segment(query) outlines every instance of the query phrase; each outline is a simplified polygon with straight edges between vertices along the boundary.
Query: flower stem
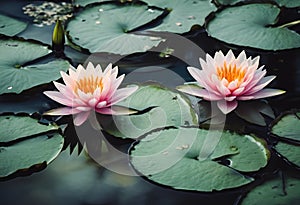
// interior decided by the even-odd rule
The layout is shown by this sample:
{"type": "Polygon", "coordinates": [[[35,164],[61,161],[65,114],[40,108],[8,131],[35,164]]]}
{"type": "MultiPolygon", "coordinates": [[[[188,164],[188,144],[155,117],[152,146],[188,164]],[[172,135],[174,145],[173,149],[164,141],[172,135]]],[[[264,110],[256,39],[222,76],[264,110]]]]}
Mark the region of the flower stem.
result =
{"type": "Polygon", "coordinates": [[[299,24],[300,24],[300,20],[298,20],[284,24],[280,26],[277,27],[279,28],[284,28],[292,26],[299,24]]]}

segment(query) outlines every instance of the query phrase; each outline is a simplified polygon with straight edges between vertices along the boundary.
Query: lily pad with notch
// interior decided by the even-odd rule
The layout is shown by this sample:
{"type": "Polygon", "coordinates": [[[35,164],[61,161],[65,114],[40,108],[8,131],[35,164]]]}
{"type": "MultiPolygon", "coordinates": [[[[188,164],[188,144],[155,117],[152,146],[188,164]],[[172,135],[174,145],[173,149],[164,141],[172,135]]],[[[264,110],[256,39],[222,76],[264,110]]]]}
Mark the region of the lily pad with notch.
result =
{"type": "Polygon", "coordinates": [[[162,8],[166,8],[170,13],[163,19],[161,24],[155,27],[150,30],[157,31],[164,31],[178,33],[184,33],[189,31],[193,25],[198,25],[202,26],[205,22],[205,18],[212,12],[217,10],[216,6],[209,0],[171,0],[173,1],[165,0],[143,0],[151,6],[154,6],[162,8]]]}
{"type": "Polygon", "coordinates": [[[153,38],[154,37],[139,34],[133,31],[154,20],[162,14],[162,10],[152,9],[150,11],[146,5],[134,4],[119,5],[111,3],[112,4],[96,4],[88,5],[71,20],[68,22],[66,29],[69,40],[74,44],[82,48],[87,49],[92,53],[99,52],[105,52],[125,55],[137,52],[143,52],[148,50],[153,47],[158,45],[163,39],[157,37],[153,38]]]}
{"type": "Polygon", "coordinates": [[[246,175],[246,172],[254,172],[267,165],[269,156],[269,152],[262,142],[255,139],[257,138],[247,135],[240,135],[228,132],[211,131],[195,128],[180,128],[178,129],[169,129],[151,133],[134,145],[130,150],[131,162],[136,171],[150,180],[176,189],[210,192],[216,190],[221,190],[238,187],[251,183],[254,179],[246,175]],[[212,153],[205,160],[199,160],[198,157],[207,139],[210,140],[219,140],[216,146],[211,151],[212,153]]]}
{"type": "MultiPolygon", "coordinates": [[[[27,28],[27,23],[23,22],[13,18],[0,14],[0,34],[3,34],[7,36],[12,36],[16,35],[21,32],[27,28]]],[[[1,54],[2,56],[2,53],[1,54]]]]}
{"type": "Polygon", "coordinates": [[[47,45],[42,44],[38,42],[30,40],[26,40],[19,38],[11,39],[13,38],[5,38],[0,40],[0,69],[1,73],[0,80],[0,94],[7,93],[19,93],[23,91],[38,85],[44,84],[60,78],[60,71],[67,71],[70,65],[68,61],[60,59],[55,59],[51,61],[38,63],[39,62],[29,63],[38,59],[51,53],[52,52],[47,45]]]}
{"type": "Polygon", "coordinates": [[[215,17],[208,24],[207,29],[209,34],[213,37],[227,43],[236,45],[256,48],[266,50],[271,50],[275,51],[296,48],[300,48],[300,35],[296,32],[284,26],[273,26],[277,21],[280,11],[280,10],[277,6],[270,4],[248,4],[245,5],[226,8],[215,14],[215,17]]]}
{"type": "Polygon", "coordinates": [[[198,125],[197,115],[192,108],[189,100],[178,92],[169,89],[158,84],[150,83],[139,85],[139,89],[133,94],[119,104],[120,105],[145,112],[124,116],[114,116],[110,117],[101,115],[99,120],[104,130],[117,137],[135,139],[153,130],[172,126],[177,127],[183,125],[198,125]]]}
{"type": "Polygon", "coordinates": [[[0,162],[1,160],[0,169],[0,179],[16,174],[21,173],[28,172],[31,168],[35,166],[37,167],[48,164],[56,158],[61,151],[64,139],[60,134],[60,128],[55,125],[44,125],[37,122],[39,121],[28,116],[2,115],[0,118],[0,162]]]}

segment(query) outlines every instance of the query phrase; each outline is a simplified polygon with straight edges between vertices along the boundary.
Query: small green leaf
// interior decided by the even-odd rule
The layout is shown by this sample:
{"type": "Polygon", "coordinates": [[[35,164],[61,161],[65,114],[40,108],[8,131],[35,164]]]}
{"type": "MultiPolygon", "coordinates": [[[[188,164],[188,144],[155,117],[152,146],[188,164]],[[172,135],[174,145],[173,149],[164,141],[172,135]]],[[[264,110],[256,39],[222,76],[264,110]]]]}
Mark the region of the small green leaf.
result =
{"type": "Polygon", "coordinates": [[[144,52],[157,45],[163,40],[159,38],[151,38],[151,36],[139,35],[136,33],[130,32],[133,30],[152,21],[162,14],[162,11],[156,10],[155,9],[149,10],[147,6],[143,5],[128,5],[120,6],[113,4],[105,4],[99,5],[87,6],[68,23],[66,30],[69,35],[68,36],[72,43],[89,50],[91,52],[106,52],[125,55],[137,52],[144,52]]]}
{"type": "Polygon", "coordinates": [[[0,34],[3,34],[9,36],[13,36],[21,32],[26,29],[27,25],[27,23],[25,23],[7,16],[1,15],[0,13],[0,34]]]}
{"type": "Polygon", "coordinates": [[[51,125],[43,125],[38,123],[38,121],[27,116],[4,115],[0,117],[0,162],[0,177],[6,177],[18,171],[27,171],[30,167],[44,163],[48,164],[58,156],[63,146],[63,137],[59,133],[59,127],[51,125]]]}
{"type": "Polygon", "coordinates": [[[211,36],[227,43],[243,46],[252,47],[267,50],[280,50],[296,48],[300,47],[300,35],[296,32],[285,27],[271,27],[277,22],[280,9],[274,5],[270,4],[250,4],[242,6],[229,7],[217,13],[215,17],[208,24],[207,30],[211,36]]]}
{"type": "Polygon", "coordinates": [[[295,145],[283,142],[278,142],[274,147],[277,152],[278,152],[283,156],[290,162],[299,167],[300,167],[300,157],[299,159],[300,153],[300,146],[295,145]]]}
{"type": "Polygon", "coordinates": [[[243,200],[241,204],[242,205],[266,204],[279,205],[298,204],[300,200],[299,190],[300,188],[300,180],[296,178],[290,177],[285,177],[284,181],[281,178],[277,177],[277,178],[267,181],[251,190],[243,200]]]}
{"type": "Polygon", "coordinates": [[[162,24],[150,30],[159,31],[165,31],[179,33],[184,33],[189,31],[193,25],[199,25],[203,26],[206,17],[212,12],[217,10],[216,6],[209,0],[171,0],[173,1],[167,0],[144,0],[151,6],[156,6],[162,8],[167,8],[170,13],[163,20],[162,24]]]}
{"type": "Polygon", "coordinates": [[[63,60],[59,59],[51,61],[47,63],[40,63],[30,64],[30,62],[46,55],[52,52],[47,46],[40,44],[35,42],[18,39],[0,39],[0,70],[1,74],[0,79],[0,94],[7,93],[19,93],[25,90],[35,86],[47,83],[60,78],[60,71],[66,71],[70,65],[68,61],[63,60]]]}
{"type": "Polygon", "coordinates": [[[147,112],[139,114],[123,116],[113,116],[112,118],[102,115],[100,121],[104,130],[115,136],[125,138],[137,138],[146,133],[156,129],[172,126],[191,125],[198,125],[197,117],[190,104],[189,100],[179,93],[168,89],[159,85],[152,84],[140,86],[136,92],[120,103],[121,106],[123,106],[138,110],[144,110],[150,108],[147,112]]]}
{"type": "Polygon", "coordinates": [[[271,128],[271,133],[281,138],[286,138],[300,141],[300,112],[293,113],[289,112],[283,114],[274,121],[271,128]]]}
{"type": "Polygon", "coordinates": [[[220,190],[237,187],[250,183],[253,179],[242,174],[238,171],[249,172],[256,171],[265,166],[266,166],[269,156],[267,148],[260,142],[248,135],[240,135],[227,132],[210,131],[194,128],[181,128],[177,129],[162,130],[158,132],[154,132],[148,135],[132,148],[130,153],[131,157],[131,163],[138,172],[144,175],[151,180],[164,185],[170,186],[176,189],[203,191],[209,192],[215,190],[220,190]],[[202,160],[197,160],[205,145],[206,140],[218,140],[216,147],[212,150],[212,154],[206,159],[202,160]],[[227,166],[223,165],[220,161],[228,161],[227,166]]]}

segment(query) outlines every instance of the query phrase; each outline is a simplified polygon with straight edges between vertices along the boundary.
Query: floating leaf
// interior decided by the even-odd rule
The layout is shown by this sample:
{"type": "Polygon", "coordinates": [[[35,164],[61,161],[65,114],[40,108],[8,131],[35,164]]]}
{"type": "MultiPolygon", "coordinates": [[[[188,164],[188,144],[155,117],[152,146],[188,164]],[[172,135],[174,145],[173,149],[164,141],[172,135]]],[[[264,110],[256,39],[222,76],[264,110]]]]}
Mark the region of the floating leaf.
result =
{"type": "Polygon", "coordinates": [[[271,129],[271,133],[281,138],[286,138],[300,141],[300,112],[293,113],[289,112],[282,115],[273,122],[271,129]]]}
{"type": "Polygon", "coordinates": [[[148,7],[144,5],[128,5],[120,6],[112,4],[105,4],[103,5],[95,5],[86,7],[69,22],[66,29],[69,39],[75,44],[88,50],[93,53],[96,52],[107,52],[125,55],[137,52],[144,52],[157,45],[163,40],[159,38],[154,39],[149,36],[137,35],[131,31],[155,19],[162,14],[162,11],[156,10],[148,10],[148,7]]]}
{"type": "Polygon", "coordinates": [[[211,36],[227,43],[233,44],[241,46],[245,46],[268,50],[282,50],[300,47],[300,35],[294,31],[289,29],[286,27],[273,27],[271,26],[277,22],[280,9],[272,4],[251,4],[235,7],[229,7],[217,13],[215,18],[210,21],[207,28],[208,32],[211,36]]]}
{"type": "Polygon", "coordinates": [[[241,204],[242,205],[265,204],[279,205],[288,204],[298,204],[300,200],[299,190],[300,188],[300,180],[295,178],[290,177],[286,177],[284,181],[280,178],[277,178],[267,181],[251,190],[243,200],[241,204]]]}
{"type": "Polygon", "coordinates": [[[284,113],[275,120],[271,125],[271,130],[270,128],[271,133],[279,138],[279,140],[283,140],[284,141],[279,141],[274,147],[276,151],[286,158],[287,160],[296,165],[300,167],[300,158],[299,160],[300,152],[300,146],[295,144],[291,144],[291,142],[285,142],[286,140],[291,141],[300,142],[300,112],[288,112],[284,113]]]}
{"type": "Polygon", "coordinates": [[[9,36],[13,36],[21,32],[26,29],[27,25],[27,24],[21,21],[14,19],[10,17],[6,16],[0,14],[0,34],[3,34],[9,36]]]}
{"type": "Polygon", "coordinates": [[[163,8],[167,8],[170,12],[163,20],[162,24],[150,30],[161,31],[165,31],[179,33],[183,33],[189,31],[193,25],[204,25],[205,19],[209,14],[217,9],[215,5],[209,0],[171,0],[173,1],[165,0],[144,0],[151,6],[155,6],[163,8]]]}
{"type": "MultiPolygon", "coordinates": [[[[298,0],[272,0],[275,2],[280,6],[284,6],[288,8],[299,7],[300,5],[300,1],[298,0]]],[[[233,5],[240,2],[249,2],[252,0],[217,0],[218,3],[224,5],[233,5]]]]}
{"type": "Polygon", "coordinates": [[[237,187],[250,183],[254,180],[238,172],[239,171],[247,172],[256,171],[267,164],[269,153],[267,149],[263,146],[261,142],[257,141],[252,137],[248,135],[240,135],[227,132],[211,131],[203,130],[195,128],[181,128],[165,130],[149,134],[131,149],[131,163],[138,172],[144,175],[151,180],[164,185],[170,186],[176,189],[207,191],[220,190],[237,187]],[[203,147],[206,138],[214,140],[216,136],[220,136],[217,145],[210,156],[204,160],[198,160],[198,157],[203,147]],[[228,161],[227,166],[220,162],[228,161]]]}
{"type": "Polygon", "coordinates": [[[295,145],[283,142],[280,141],[274,146],[275,150],[283,156],[290,162],[300,167],[300,157],[299,159],[300,153],[300,146],[295,145]]]}
{"type": "Polygon", "coordinates": [[[51,53],[47,46],[34,42],[21,40],[7,39],[0,39],[0,70],[1,74],[0,79],[0,94],[7,93],[19,93],[22,91],[38,85],[47,83],[60,78],[60,71],[66,71],[69,67],[69,63],[64,60],[54,60],[47,63],[40,63],[30,64],[30,62],[48,54],[51,53]]]}
{"type": "Polygon", "coordinates": [[[144,110],[150,108],[147,112],[140,114],[125,116],[115,116],[110,120],[105,116],[101,116],[101,121],[104,130],[115,136],[125,138],[137,138],[146,133],[158,128],[162,128],[171,126],[190,125],[198,125],[197,117],[191,107],[189,100],[179,93],[155,84],[140,86],[138,90],[119,105],[139,110],[144,110]]]}
{"type": "Polygon", "coordinates": [[[300,1],[298,0],[273,0],[280,6],[284,6],[288,8],[299,7],[300,5],[300,1]]]}
{"type": "Polygon", "coordinates": [[[57,157],[61,150],[63,145],[63,137],[58,132],[60,127],[51,125],[43,125],[38,123],[38,121],[27,116],[22,116],[6,115],[0,117],[0,162],[1,160],[0,169],[0,177],[6,177],[18,171],[23,171],[35,165],[39,165],[43,163],[49,163],[57,157]]]}

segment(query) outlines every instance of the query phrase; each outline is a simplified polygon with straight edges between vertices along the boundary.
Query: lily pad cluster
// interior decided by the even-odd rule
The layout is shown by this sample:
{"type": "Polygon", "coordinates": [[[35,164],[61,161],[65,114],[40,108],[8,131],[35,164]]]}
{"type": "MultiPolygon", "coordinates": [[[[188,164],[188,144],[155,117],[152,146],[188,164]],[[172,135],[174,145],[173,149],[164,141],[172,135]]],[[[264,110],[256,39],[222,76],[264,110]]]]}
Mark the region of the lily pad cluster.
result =
{"type": "Polygon", "coordinates": [[[4,115],[0,115],[0,158],[1,162],[0,167],[0,179],[11,175],[17,172],[22,173],[26,172],[30,173],[30,168],[42,169],[46,165],[56,158],[61,151],[63,144],[63,138],[60,134],[60,129],[58,126],[49,124],[47,125],[41,124],[35,119],[28,116],[4,115]]]}
{"type": "Polygon", "coordinates": [[[83,4],[86,5],[67,25],[67,31],[70,41],[74,44],[83,48],[87,49],[91,52],[107,52],[125,55],[137,52],[144,52],[157,45],[164,40],[146,31],[163,31],[179,33],[183,33],[188,32],[193,25],[203,25],[205,17],[211,12],[216,10],[216,6],[208,0],[187,0],[181,1],[177,0],[175,1],[145,1],[148,5],[140,3],[134,3],[123,4],[113,3],[83,4]],[[162,24],[158,22],[162,20],[162,24]]]}
{"type": "Polygon", "coordinates": [[[300,151],[300,112],[290,112],[283,114],[275,121],[271,129],[271,134],[277,137],[279,141],[278,142],[275,146],[275,150],[281,155],[286,158],[289,162],[299,167],[300,167],[300,161],[299,157],[300,151]]]}
{"type": "Polygon", "coordinates": [[[76,1],[75,4],[83,7],[67,25],[68,36],[71,43],[92,52],[107,52],[125,55],[138,52],[143,52],[148,50],[165,41],[152,31],[179,33],[177,34],[183,34],[191,30],[194,25],[204,26],[210,36],[230,44],[246,47],[251,47],[266,50],[282,50],[296,48],[300,47],[300,35],[288,25],[277,25],[278,18],[283,18],[280,14],[282,7],[288,7],[292,8],[300,5],[299,1],[292,1],[278,0],[268,3],[251,3],[251,1],[231,0],[218,0],[215,4],[208,0],[175,0],[171,1],[165,0],[153,0],[135,1],[135,3],[124,1],[96,1],[76,1]],[[227,5],[225,8],[217,8],[221,5],[227,5]],[[228,5],[238,5],[232,7],[228,5]],[[208,18],[213,13],[212,17],[208,18]]]}

